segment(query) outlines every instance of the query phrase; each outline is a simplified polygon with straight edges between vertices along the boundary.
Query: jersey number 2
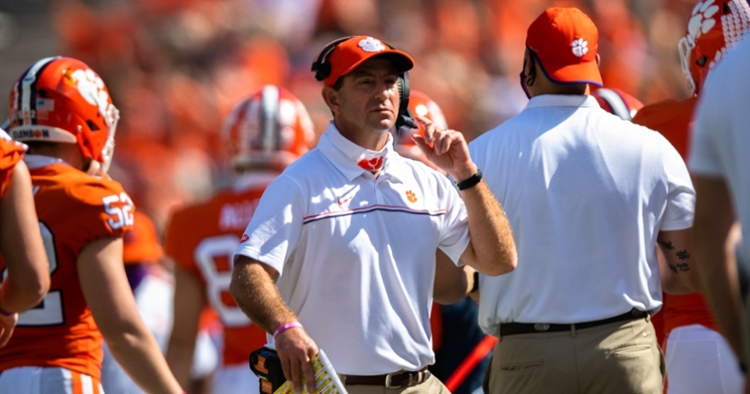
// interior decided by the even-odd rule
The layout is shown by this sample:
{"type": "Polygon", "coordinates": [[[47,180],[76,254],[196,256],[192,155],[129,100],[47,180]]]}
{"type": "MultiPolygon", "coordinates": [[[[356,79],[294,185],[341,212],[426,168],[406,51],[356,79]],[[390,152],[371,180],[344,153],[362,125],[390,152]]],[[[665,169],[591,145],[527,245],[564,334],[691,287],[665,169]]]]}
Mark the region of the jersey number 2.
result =
{"type": "MultiPolygon", "coordinates": [[[[23,313],[19,314],[18,326],[46,326],[64,324],[64,317],[61,290],[50,290],[39,305],[23,313]]],[[[49,262],[50,276],[52,276],[58,268],[58,263],[56,257],[54,236],[47,226],[43,223],[39,222],[42,239],[46,254],[49,262]]]]}

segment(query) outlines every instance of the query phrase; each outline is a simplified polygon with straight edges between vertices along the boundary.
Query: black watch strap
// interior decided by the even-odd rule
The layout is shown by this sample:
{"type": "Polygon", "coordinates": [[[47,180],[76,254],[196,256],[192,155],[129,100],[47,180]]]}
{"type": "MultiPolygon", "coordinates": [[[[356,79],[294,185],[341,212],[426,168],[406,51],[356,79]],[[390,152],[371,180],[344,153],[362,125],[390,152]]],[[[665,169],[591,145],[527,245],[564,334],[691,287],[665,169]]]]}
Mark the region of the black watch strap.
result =
{"type": "Polygon", "coordinates": [[[475,186],[481,181],[482,175],[481,171],[477,168],[477,172],[473,175],[465,180],[461,181],[456,184],[458,190],[463,191],[475,186]]]}

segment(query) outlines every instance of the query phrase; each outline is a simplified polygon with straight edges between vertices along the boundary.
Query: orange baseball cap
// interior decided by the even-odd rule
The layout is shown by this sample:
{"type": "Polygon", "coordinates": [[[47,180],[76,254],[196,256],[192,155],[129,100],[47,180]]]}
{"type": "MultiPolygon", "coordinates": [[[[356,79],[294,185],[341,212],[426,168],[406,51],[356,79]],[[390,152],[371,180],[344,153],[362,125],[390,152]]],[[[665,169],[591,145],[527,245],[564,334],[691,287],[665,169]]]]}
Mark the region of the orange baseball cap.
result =
{"type": "Polygon", "coordinates": [[[539,62],[547,77],[554,82],[561,83],[587,83],[602,86],[602,81],[597,62],[598,40],[598,31],[592,20],[585,14],[577,8],[569,8],[553,7],[545,10],[530,26],[527,33],[526,46],[539,62]]]}
{"type": "Polygon", "coordinates": [[[388,57],[394,64],[400,74],[414,68],[414,61],[411,56],[404,52],[397,50],[375,38],[367,36],[354,36],[341,40],[335,41],[327,45],[313,64],[312,71],[316,72],[316,79],[324,81],[325,86],[333,86],[339,78],[348,74],[353,71],[363,63],[376,56],[388,57]]]}
{"type": "Polygon", "coordinates": [[[150,218],[145,214],[135,210],[133,227],[123,235],[123,260],[125,264],[134,264],[138,263],[155,264],[163,257],[163,250],[159,242],[159,238],[154,224],[150,218]]]}

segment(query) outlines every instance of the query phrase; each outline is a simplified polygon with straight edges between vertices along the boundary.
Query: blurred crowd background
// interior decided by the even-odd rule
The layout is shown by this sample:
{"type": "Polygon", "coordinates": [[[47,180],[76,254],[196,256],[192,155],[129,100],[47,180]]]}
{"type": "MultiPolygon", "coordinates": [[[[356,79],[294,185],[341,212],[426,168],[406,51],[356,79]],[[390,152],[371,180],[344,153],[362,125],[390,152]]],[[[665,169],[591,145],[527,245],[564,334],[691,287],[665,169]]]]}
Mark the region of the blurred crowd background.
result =
{"type": "Polygon", "coordinates": [[[441,106],[450,127],[463,131],[470,140],[519,112],[528,102],[519,85],[527,26],[548,6],[576,6],[588,14],[599,27],[602,76],[606,87],[622,89],[646,103],[689,95],[679,63],[677,41],[683,36],[695,0],[115,0],[1,0],[0,5],[0,116],[7,117],[8,92],[16,79],[34,60],[60,54],[81,59],[102,76],[121,115],[111,176],[124,184],[139,208],[150,214],[161,228],[174,206],[205,198],[228,180],[220,135],[223,120],[235,102],[267,83],[285,86],[305,103],[314,121],[317,133],[323,132],[331,116],[320,96],[321,84],[314,79],[309,67],[322,46],[343,35],[370,34],[410,53],[418,63],[410,75],[413,88],[425,92],[441,106]]]}

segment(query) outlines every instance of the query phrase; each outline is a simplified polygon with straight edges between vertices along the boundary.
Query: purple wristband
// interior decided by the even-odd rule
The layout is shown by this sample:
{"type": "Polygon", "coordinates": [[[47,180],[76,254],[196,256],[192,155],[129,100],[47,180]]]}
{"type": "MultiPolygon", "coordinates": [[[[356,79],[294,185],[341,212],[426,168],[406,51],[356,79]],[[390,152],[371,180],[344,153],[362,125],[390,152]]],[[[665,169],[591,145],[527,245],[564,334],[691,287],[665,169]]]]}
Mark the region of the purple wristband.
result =
{"type": "Polygon", "coordinates": [[[278,335],[279,335],[285,331],[292,328],[303,328],[303,326],[298,322],[291,322],[283,324],[277,328],[273,334],[274,339],[276,339],[278,335]]]}

